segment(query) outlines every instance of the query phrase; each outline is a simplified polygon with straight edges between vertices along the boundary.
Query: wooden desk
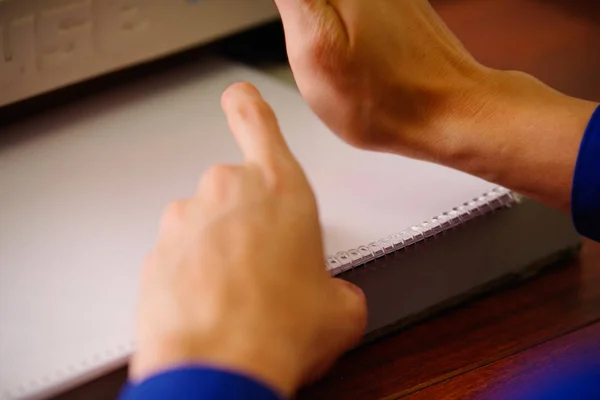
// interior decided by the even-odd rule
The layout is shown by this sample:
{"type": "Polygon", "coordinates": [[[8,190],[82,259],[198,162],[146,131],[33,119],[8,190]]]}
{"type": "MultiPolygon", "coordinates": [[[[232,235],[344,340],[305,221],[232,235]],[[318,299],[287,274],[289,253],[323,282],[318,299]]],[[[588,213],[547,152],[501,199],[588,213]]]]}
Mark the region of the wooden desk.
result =
{"type": "MultiPolygon", "coordinates": [[[[520,381],[543,378],[548,365],[561,365],[559,361],[583,355],[595,356],[600,361],[600,244],[586,243],[580,258],[566,268],[557,269],[519,286],[506,289],[449,312],[432,320],[357,350],[345,356],[323,380],[302,392],[299,399],[390,399],[405,398],[411,400],[434,399],[511,399],[520,381]]],[[[434,5],[446,21],[478,59],[488,65],[499,68],[524,70],[535,75],[556,88],[569,94],[600,101],[600,2],[590,0],[432,0],[434,5]]],[[[126,376],[123,370],[57,398],[63,400],[113,398],[126,376]]]]}

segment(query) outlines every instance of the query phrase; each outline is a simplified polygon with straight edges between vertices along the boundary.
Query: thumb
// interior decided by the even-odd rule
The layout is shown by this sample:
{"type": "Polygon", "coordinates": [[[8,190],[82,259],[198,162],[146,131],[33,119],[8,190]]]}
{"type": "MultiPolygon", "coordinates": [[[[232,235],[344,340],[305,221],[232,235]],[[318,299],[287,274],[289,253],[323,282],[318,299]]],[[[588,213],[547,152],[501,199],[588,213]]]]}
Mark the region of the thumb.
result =
{"type": "Polygon", "coordinates": [[[367,309],[365,296],[361,289],[349,282],[338,278],[328,278],[333,285],[333,289],[328,289],[328,293],[332,295],[333,317],[328,318],[327,323],[328,327],[327,331],[327,335],[324,339],[328,344],[321,348],[327,349],[327,353],[324,358],[320,359],[316,365],[313,365],[304,378],[304,384],[311,384],[324,375],[331,367],[339,356],[357,344],[360,340],[365,331],[367,318],[367,309]]]}
{"type": "Polygon", "coordinates": [[[344,337],[340,337],[341,353],[356,345],[360,340],[366,328],[367,320],[367,309],[366,298],[362,290],[357,286],[349,282],[342,279],[334,278],[333,281],[339,295],[337,305],[340,313],[338,323],[339,330],[344,337]]]}

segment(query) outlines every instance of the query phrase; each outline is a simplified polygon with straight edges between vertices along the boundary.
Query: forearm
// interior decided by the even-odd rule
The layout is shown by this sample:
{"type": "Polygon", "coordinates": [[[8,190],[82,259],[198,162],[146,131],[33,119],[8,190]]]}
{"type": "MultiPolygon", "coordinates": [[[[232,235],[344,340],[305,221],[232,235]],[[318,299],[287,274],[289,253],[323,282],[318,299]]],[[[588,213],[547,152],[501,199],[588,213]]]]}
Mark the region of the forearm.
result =
{"type": "Polygon", "coordinates": [[[582,137],[597,104],[564,95],[548,87],[528,75],[512,72],[489,71],[479,93],[471,98],[472,104],[465,104],[455,116],[454,133],[457,138],[442,159],[442,163],[514,190],[565,212],[570,210],[573,176],[582,137]]]}

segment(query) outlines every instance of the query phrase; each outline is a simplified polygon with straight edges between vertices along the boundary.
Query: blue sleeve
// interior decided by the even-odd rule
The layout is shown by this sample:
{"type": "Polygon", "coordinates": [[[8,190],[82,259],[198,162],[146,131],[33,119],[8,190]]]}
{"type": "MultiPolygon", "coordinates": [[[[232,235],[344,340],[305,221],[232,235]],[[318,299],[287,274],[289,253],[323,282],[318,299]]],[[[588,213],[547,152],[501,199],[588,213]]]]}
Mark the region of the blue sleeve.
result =
{"type": "Polygon", "coordinates": [[[580,148],[575,170],[572,193],[572,216],[575,226],[580,234],[596,241],[600,242],[600,106],[595,111],[589,123],[583,138],[580,148]]]}
{"type": "Polygon", "coordinates": [[[250,378],[234,373],[210,368],[196,367],[185,367],[167,371],[149,378],[137,384],[130,384],[125,387],[118,400],[209,400],[213,399],[226,400],[283,400],[273,390],[250,378]]]}

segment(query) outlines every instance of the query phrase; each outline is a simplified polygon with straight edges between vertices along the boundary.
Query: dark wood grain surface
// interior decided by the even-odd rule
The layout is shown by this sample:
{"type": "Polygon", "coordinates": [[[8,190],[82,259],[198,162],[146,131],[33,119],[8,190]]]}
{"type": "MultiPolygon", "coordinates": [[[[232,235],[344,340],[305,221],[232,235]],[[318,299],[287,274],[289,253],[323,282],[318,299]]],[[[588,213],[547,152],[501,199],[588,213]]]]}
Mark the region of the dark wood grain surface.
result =
{"type": "Polygon", "coordinates": [[[596,323],[489,365],[458,376],[455,378],[408,396],[408,400],[442,399],[447,400],[462,400],[470,398],[480,398],[488,400],[523,399],[548,399],[551,395],[553,399],[563,398],[568,399],[600,399],[600,323],[596,323]]]}
{"type": "MultiPolygon", "coordinates": [[[[443,314],[429,321],[356,350],[342,358],[329,374],[319,382],[301,392],[300,399],[390,399],[407,398],[412,400],[435,399],[505,399],[518,398],[515,390],[533,379],[545,381],[558,370],[551,367],[575,360],[573,365],[587,365],[580,356],[584,354],[600,356],[600,245],[586,241],[580,258],[566,267],[556,269],[523,284],[508,288],[443,314]]],[[[536,76],[557,89],[572,95],[600,101],[600,2],[583,0],[432,0],[433,4],[448,24],[480,61],[492,67],[523,70],[536,76]]],[[[91,400],[112,398],[125,378],[125,369],[57,398],[61,400],[87,399],[91,400]]]]}

